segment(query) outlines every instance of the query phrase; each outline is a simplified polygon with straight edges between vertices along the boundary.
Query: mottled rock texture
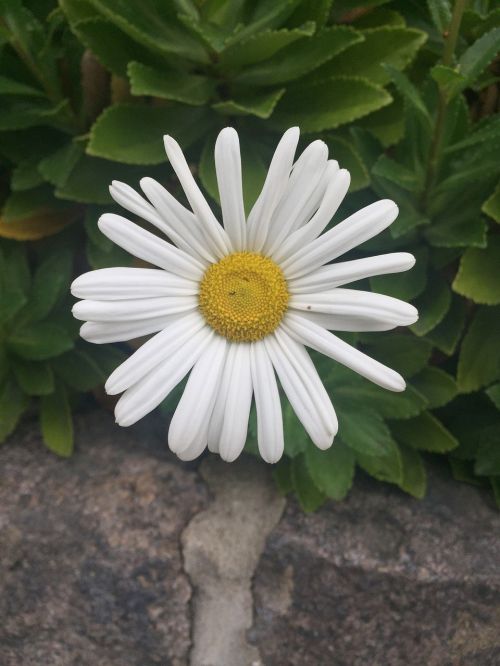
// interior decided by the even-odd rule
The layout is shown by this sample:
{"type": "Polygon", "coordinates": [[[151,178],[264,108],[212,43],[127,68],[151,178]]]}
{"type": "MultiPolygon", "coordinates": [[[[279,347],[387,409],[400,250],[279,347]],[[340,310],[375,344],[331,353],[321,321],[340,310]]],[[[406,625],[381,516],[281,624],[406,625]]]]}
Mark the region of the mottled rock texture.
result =
{"type": "Polygon", "coordinates": [[[77,453],[70,461],[59,460],[42,447],[35,425],[27,425],[0,450],[0,666],[236,666],[351,666],[498,666],[500,662],[500,517],[486,496],[474,488],[453,482],[438,467],[432,472],[428,497],[420,503],[391,488],[362,477],[344,504],[330,503],[314,515],[304,515],[290,499],[282,515],[283,504],[269,481],[269,470],[245,458],[233,468],[209,458],[201,466],[180,464],[166,450],[164,424],[152,417],[133,430],[118,429],[109,415],[92,413],[77,419],[77,453]]]}
{"type": "Polygon", "coordinates": [[[149,421],[152,431],[143,439],[140,430],[133,433],[115,426],[109,415],[93,414],[78,421],[77,454],[68,461],[60,460],[43,449],[35,427],[26,428],[0,450],[0,666],[161,666],[186,664],[190,647],[190,607],[191,587],[182,567],[180,536],[190,518],[204,506],[207,496],[205,487],[196,474],[170,461],[159,433],[154,432],[154,422],[149,421]]]}

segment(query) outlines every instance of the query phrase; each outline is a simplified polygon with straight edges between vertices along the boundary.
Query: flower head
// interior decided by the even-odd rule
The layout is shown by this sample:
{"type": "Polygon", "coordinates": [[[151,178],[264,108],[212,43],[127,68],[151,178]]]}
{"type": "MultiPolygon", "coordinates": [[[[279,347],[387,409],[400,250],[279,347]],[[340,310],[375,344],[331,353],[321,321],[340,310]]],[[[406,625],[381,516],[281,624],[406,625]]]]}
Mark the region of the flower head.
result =
{"type": "Polygon", "coordinates": [[[261,193],[246,219],[243,202],[240,152],[237,132],[227,127],[219,134],[214,151],[223,225],[219,223],[197,185],[178,144],[170,136],[165,137],[166,151],[192,209],[188,210],[157,182],[147,177],[139,182],[146,199],[124,183],[113,182],[109,191],[118,204],[155,226],[168,241],[115,214],[104,214],[99,221],[99,229],[116,244],[157,268],[107,268],[86,273],[73,281],[72,294],[83,299],[73,307],[74,316],[85,321],[81,329],[82,338],[95,343],[115,342],[155,334],[112,373],[105,385],[109,394],[123,393],[115,408],[116,421],[123,426],[130,426],[152,410],[189,374],[184,392],[171,421],[168,440],[170,448],[183,460],[195,459],[207,446],[228,462],[236,459],[245,445],[252,398],[256,404],[259,450],[265,461],[276,462],[285,448],[278,381],[302,424],[316,446],[323,449],[330,447],[338,428],[334,408],[305,347],[319,351],[386,389],[400,392],[406,387],[402,376],[338,338],[331,331],[380,331],[415,322],[418,314],[414,306],[387,296],[343,287],[350,282],[376,275],[404,271],[414,266],[413,256],[403,252],[334,263],[330,262],[384,230],[396,219],[399,210],[393,201],[381,200],[363,209],[323,233],[346,194],[350,181],[349,173],[328,157],[326,144],[314,140],[294,163],[299,128],[288,129],[277,146],[261,193]]]}

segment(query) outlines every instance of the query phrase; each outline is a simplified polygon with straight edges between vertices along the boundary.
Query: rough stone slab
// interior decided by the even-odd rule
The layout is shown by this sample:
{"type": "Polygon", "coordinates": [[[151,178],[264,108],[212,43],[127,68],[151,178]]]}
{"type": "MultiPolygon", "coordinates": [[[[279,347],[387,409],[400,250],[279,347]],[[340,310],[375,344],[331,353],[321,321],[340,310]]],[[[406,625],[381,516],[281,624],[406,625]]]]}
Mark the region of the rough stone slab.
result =
{"type": "Polygon", "coordinates": [[[416,501],[391,488],[365,479],[359,482],[345,503],[327,505],[314,515],[304,515],[294,502],[290,502],[282,519],[269,538],[254,578],[255,622],[248,639],[259,647],[263,663],[268,666],[497,666],[500,662],[500,515],[491,505],[489,499],[474,488],[454,482],[442,472],[436,471],[432,474],[429,493],[425,501],[416,501]]]}
{"type": "Polygon", "coordinates": [[[27,427],[0,450],[0,666],[181,666],[187,663],[190,646],[190,607],[191,587],[183,569],[179,543],[181,533],[193,515],[205,505],[208,493],[196,473],[173,462],[166,452],[164,426],[155,433],[155,422],[149,419],[144,429],[131,431],[116,427],[111,416],[96,413],[78,419],[77,436],[78,454],[68,461],[60,460],[42,448],[36,427],[27,427]]]}

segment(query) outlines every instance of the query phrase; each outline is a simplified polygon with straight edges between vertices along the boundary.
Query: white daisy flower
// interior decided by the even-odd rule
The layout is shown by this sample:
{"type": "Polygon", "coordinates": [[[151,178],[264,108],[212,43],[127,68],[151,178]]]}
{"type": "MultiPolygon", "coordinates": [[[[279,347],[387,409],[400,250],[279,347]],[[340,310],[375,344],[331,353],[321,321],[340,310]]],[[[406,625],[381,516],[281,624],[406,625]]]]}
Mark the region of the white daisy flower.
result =
{"type": "Polygon", "coordinates": [[[338,428],[335,410],[305,347],[319,351],[386,389],[400,392],[406,387],[402,376],[341,340],[330,331],[381,331],[414,323],[418,315],[414,306],[388,296],[345,288],[345,284],[371,276],[408,270],[414,265],[414,256],[403,252],[334,263],[330,262],[387,228],[398,216],[397,204],[385,199],[368,206],[323,233],[349,189],[350,173],[328,158],[327,146],[320,140],[312,142],[294,163],[299,128],[288,129],[277,146],[261,193],[246,219],[243,202],[239,139],[234,128],[221,130],[214,149],[223,225],[219,223],[195,181],[179,145],[171,136],[165,136],[165,149],[192,209],[185,208],[159,183],[147,177],[139,182],[146,199],[126,184],[114,181],[109,189],[116,203],[155,226],[168,241],[115,214],[102,214],[98,224],[103,234],[130,253],[158,268],[107,268],[86,273],[73,281],[72,294],[82,300],[73,307],[74,317],[85,321],[80,336],[93,343],[117,342],[155,334],[110,375],[105,387],[108,394],[122,394],[115,408],[116,422],[129,427],[159,405],[189,372],[190,376],[169,427],[168,446],[183,460],[193,460],[207,447],[227,461],[236,460],[245,445],[252,397],[256,406],[259,450],[264,460],[274,464],[283,454],[284,438],[278,381],[313,443],[321,449],[330,447],[338,428]]]}

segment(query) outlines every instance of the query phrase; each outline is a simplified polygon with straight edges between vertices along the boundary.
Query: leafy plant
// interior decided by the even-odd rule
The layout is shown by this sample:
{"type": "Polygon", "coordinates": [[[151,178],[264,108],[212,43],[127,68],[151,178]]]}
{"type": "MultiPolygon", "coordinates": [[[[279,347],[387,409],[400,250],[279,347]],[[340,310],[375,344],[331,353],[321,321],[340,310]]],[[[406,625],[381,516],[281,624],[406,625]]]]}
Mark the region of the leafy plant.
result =
{"type": "MultiPolygon", "coordinates": [[[[500,295],[499,286],[500,161],[499,87],[500,11],[489,0],[335,0],[145,0],[139,3],[111,0],[0,0],[0,197],[3,202],[0,226],[2,297],[0,324],[0,436],[6,437],[34,399],[39,407],[44,438],[51,449],[66,456],[72,448],[70,409],[80,394],[100,384],[123,352],[111,346],[92,348],[76,338],[77,330],[69,313],[68,288],[71,276],[90,267],[121,265],[131,260],[98,232],[96,221],[100,213],[114,208],[107,189],[112,178],[132,183],[147,174],[176,189],[160,140],[166,131],[178,138],[216,207],[218,198],[212,153],[216,132],[227,123],[236,126],[242,139],[245,204],[249,208],[259,192],[276,138],[287,126],[298,124],[309,140],[320,136],[352,178],[351,193],[342,208],[345,214],[382,196],[395,199],[401,214],[389,232],[369,242],[352,257],[403,248],[415,253],[418,265],[407,275],[374,278],[364,287],[415,302],[422,315],[410,331],[351,335],[349,340],[409,378],[405,394],[389,394],[319,356],[313,357],[339,414],[339,440],[328,453],[315,450],[284,399],[287,457],[274,469],[278,485],[286,492],[294,490],[305,510],[313,510],[327,498],[341,499],[349,491],[356,467],[419,498],[426,489],[425,456],[446,453],[456,479],[489,484],[500,502],[499,410],[500,406],[500,295]]],[[[162,408],[170,413],[179,397],[176,392],[162,408]]],[[[251,434],[246,448],[256,447],[251,434]]]]}

